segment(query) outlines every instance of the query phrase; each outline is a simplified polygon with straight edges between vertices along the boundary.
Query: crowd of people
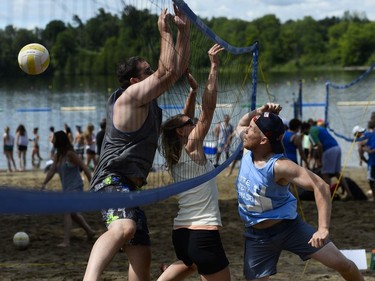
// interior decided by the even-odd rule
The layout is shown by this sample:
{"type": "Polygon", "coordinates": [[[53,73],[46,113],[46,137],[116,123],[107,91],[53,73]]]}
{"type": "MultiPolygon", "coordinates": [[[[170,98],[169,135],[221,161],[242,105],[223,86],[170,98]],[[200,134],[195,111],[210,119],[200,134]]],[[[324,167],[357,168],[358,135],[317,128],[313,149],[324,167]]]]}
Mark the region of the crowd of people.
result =
{"type": "MultiPolygon", "coordinates": [[[[32,128],[32,136],[29,137],[26,127],[21,123],[16,129],[15,135],[12,134],[10,127],[5,127],[3,137],[3,150],[7,163],[7,171],[12,172],[16,171],[21,172],[25,171],[27,167],[27,157],[28,149],[31,149],[31,164],[33,168],[40,168],[41,160],[46,159],[50,161],[54,159],[56,149],[55,148],[52,141],[54,135],[55,129],[53,126],[49,128],[48,143],[49,143],[48,154],[44,159],[41,155],[39,128],[38,127],[32,128]],[[16,163],[14,154],[16,153],[18,162],[16,163]]],[[[71,129],[68,124],[64,124],[63,131],[67,136],[75,151],[81,158],[90,169],[93,170],[97,163],[104,134],[106,123],[105,117],[100,123],[100,129],[96,134],[94,125],[90,123],[87,126],[85,131],[82,131],[81,126],[77,125],[76,128],[76,132],[74,136],[71,129]]]]}
{"type": "MultiPolygon", "coordinates": [[[[164,8],[157,19],[161,41],[159,61],[155,72],[145,58],[132,57],[119,64],[117,74],[120,86],[108,99],[106,120],[101,123],[101,135],[94,134],[94,124],[88,124],[85,132],[77,125],[74,137],[68,125],[61,131],[50,128],[50,157],[54,160],[41,187],[43,190],[55,173],[59,173],[63,190],[67,192],[82,191],[82,180],[79,173],[82,169],[90,182],[90,191],[98,193],[124,193],[139,192],[146,184],[161,136],[161,150],[166,159],[168,170],[175,182],[192,178],[211,171],[219,164],[222,153],[228,154],[231,139],[236,136],[241,139],[247,152],[243,156],[236,183],[239,215],[244,223],[244,275],[246,280],[269,280],[270,276],[277,273],[277,264],[282,251],[287,250],[297,255],[303,260],[314,259],[340,273],[345,280],[358,281],[364,280],[355,263],[345,257],[329,238],[331,207],[330,180],[332,176],[339,177],[341,169],[341,150],[336,141],[322,124],[312,122],[307,125],[298,120],[290,120],[287,129],[278,115],[282,109],[279,104],[268,103],[244,115],[235,126],[230,125],[228,116],[214,129],[219,148],[215,163],[211,163],[204,154],[203,144],[210,127],[216,106],[218,85],[219,54],[225,50],[218,43],[209,48],[210,71],[202,96],[202,111],[197,119],[194,115],[195,102],[198,85],[188,68],[190,55],[190,23],[186,15],[174,5],[174,16],[164,8]],[[180,79],[187,79],[190,87],[183,112],[162,122],[162,111],[156,100],[180,79]],[[302,221],[297,212],[297,201],[290,190],[292,184],[314,193],[318,214],[317,229],[302,221]],[[99,159],[96,146],[100,142],[99,159]],[[88,168],[91,164],[96,168],[91,172],[88,168]],[[302,163],[298,161],[297,150],[300,156],[302,163]],[[305,138],[309,134],[309,146],[305,138]],[[177,27],[170,28],[170,22],[177,27]]],[[[169,265],[162,265],[159,281],[182,280],[197,270],[203,280],[230,280],[230,261],[226,255],[221,240],[219,230],[222,226],[218,200],[218,191],[215,177],[209,181],[177,195],[179,211],[174,219],[172,237],[177,261],[169,265]]],[[[128,280],[150,280],[151,250],[147,216],[141,207],[140,206],[101,209],[102,219],[107,230],[96,240],[89,257],[84,277],[88,281],[100,280],[102,274],[117,253],[125,252],[128,258],[128,280]]],[[[9,154],[11,144],[17,144],[19,153],[19,169],[24,170],[26,166],[25,156],[29,139],[25,128],[21,124],[14,139],[7,128],[4,138],[4,150],[9,154]]],[[[64,214],[64,240],[60,246],[68,247],[72,220],[78,222],[90,238],[96,233],[79,213],[64,214]]],[[[39,141],[38,130],[34,130],[33,158],[41,159],[35,144],[39,141]]],[[[9,170],[16,169],[15,161],[9,156],[8,164],[9,170]]],[[[363,150],[375,155],[375,146],[363,150]]],[[[347,196],[351,196],[350,191],[344,187],[347,196]]]]}

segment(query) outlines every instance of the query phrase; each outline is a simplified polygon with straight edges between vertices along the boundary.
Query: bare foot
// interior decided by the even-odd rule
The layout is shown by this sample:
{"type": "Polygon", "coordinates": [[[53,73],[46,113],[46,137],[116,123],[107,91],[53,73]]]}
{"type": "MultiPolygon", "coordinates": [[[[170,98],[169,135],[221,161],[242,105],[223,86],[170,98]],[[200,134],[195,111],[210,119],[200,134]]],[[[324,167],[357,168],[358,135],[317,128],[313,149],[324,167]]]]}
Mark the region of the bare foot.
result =
{"type": "Polygon", "coordinates": [[[70,247],[70,244],[68,243],[63,242],[63,243],[58,244],[57,247],[64,248],[70,247]]]}

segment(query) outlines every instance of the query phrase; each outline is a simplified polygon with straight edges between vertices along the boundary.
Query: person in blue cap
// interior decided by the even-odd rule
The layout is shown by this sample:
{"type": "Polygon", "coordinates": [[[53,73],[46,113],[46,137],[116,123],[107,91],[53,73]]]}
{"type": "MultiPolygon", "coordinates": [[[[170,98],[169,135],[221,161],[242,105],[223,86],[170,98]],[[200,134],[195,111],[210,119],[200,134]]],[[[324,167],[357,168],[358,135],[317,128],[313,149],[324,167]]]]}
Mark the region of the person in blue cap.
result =
{"type": "Polygon", "coordinates": [[[238,123],[237,131],[243,142],[244,148],[250,150],[243,157],[236,185],[237,189],[239,214],[245,225],[245,234],[244,273],[247,280],[269,280],[269,276],[277,274],[277,263],[283,250],[289,251],[299,256],[303,260],[314,259],[340,273],[345,280],[357,281],[364,280],[355,263],[345,257],[329,239],[329,232],[331,209],[330,189],[328,184],[318,176],[307,169],[302,167],[285,157],[282,139],[285,132],[284,124],[278,114],[281,109],[280,105],[269,103],[243,116],[238,123]],[[316,229],[301,220],[297,213],[297,199],[289,192],[291,183],[314,192],[316,204],[318,211],[318,228],[316,229]]]}

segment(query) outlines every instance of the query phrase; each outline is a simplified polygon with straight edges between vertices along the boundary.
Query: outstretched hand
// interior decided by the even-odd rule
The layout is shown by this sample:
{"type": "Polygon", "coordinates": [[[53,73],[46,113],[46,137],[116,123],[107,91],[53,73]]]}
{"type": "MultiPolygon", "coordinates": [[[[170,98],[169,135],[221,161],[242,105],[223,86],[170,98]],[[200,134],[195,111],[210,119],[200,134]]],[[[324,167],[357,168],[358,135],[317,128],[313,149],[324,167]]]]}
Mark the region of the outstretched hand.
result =
{"type": "Polygon", "coordinates": [[[194,77],[193,76],[190,72],[188,68],[185,73],[186,76],[188,80],[188,82],[193,91],[197,90],[198,86],[198,84],[194,77]]]}
{"type": "Polygon", "coordinates": [[[160,33],[161,33],[165,32],[170,33],[170,28],[169,28],[167,20],[173,16],[167,12],[169,11],[165,8],[164,8],[159,16],[158,21],[158,28],[160,33]]]}
{"type": "Polygon", "coordinates": [[[225,49],[218,44],[214,44],[210,49],[208,52],[209,58],[210,58],[211,64],[217,64],[219,63],[218,54],[220,52],[225,49]]]}
{"type": "Polygon", "coordinates": [[[271,112],[275,114],[279,114],[282,109],[281,105],[280,104],[272,103],[268,103],[262,106],[258,109],[258,113],[261,114],[265,112],[271,112]]]}
{"type": "Polygon", "coordinates": [[[189,23],[190,23],[187,16],[182,12],[179,9],[175,4],[173,4],[174,12],[175,12],[175,16],[172,17],[173,21],[176,25],[179,30],[189,27],[189,23]]]}

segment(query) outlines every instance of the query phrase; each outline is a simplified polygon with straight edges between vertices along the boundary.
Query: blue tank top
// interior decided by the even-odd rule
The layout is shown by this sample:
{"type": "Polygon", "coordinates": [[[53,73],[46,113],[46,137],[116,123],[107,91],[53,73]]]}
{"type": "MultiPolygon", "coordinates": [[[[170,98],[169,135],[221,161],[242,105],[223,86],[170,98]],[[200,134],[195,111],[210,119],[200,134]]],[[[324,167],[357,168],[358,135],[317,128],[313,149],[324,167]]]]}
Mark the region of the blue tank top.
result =
{"type": "Polygon", "coordinates": [[[269,219],[294,219],[297,215],[297,203],[296,199],[289,191],[289,185],[283,186],[274,182],[274,163],[280,158],[285,156],[282,154],[274,154],[264,167],[260,168],[255,167],[252,156],[252,152],[248,152],[243,157],[239,173],[236,184],[237,190],[239,215],[245,224],[245,227],[251,226],[269,219]]]}
{"type": "Polygon", "coordinates": [[[117,100],[125,90],[120,88],[111,95],[107,103],[107,119],[106,130],[102,145],[100,159],[94,173],[90,184],[92,188],[103,181],[106,177],[112,175],[124,179],[128,177],[133,177],[142,178],[145,183],[152,166],[157,147],[162,117],[162,111],[158,105],[156,100],[150,101],[148,115],[144,123],[139,130],[132,132],[123,132],[116,129],[113,123],[113,107],[116,100],[117,100]]]}
{"type": "Polygon", "coordinates": [[[338,146],[338,144],[336,140],[332,137],[326,128],[318,126],[312,126],[310,130],[310,134],[312,138],[314,143],[316,143],[319,139],[319,141],[322,145],[323,152],[333,147],[338,146]]]}
{"type": "Polygon", "coordinates": [[[67,161],[66,157],[64,157],[61,162],[61,164],[58,164],[56,168],[57,168],[58,175],[59,174],[63,189],[63,191],[83,191],[83,182],[80,173],[79,167],[67,161]]]}
{"type": "Polygon", "coordinates": [[[294,162],[298,164],[297,155],[297,147],[291,140],[292,137],[296,134],[295,132],[287,131],[284,134],[283,139],[282,139],[286,156],[289,159],[294,162]]]}

